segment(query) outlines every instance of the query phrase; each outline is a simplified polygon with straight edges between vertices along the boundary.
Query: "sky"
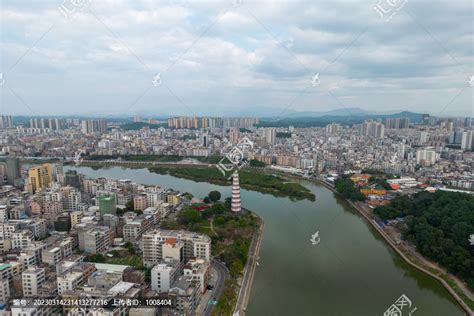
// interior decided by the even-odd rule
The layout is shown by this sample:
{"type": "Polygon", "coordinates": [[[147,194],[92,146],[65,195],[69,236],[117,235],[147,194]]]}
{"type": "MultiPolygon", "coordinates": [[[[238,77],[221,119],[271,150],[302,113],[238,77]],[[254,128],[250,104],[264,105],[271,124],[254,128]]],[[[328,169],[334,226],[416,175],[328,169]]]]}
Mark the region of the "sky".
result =
{"type": "Polygon", "coordinates": [[[283,116],[300,111],[321,112],[340,109],[360,108],[367,111],[383,113],[407,110],[441,116],[472,115],[474,111],[474,53],[474,0],[422,0],[416,1],[394,0],[365,1],[313,0],[218,0],[1,0],[1,22],[0,111],[5,114],[22,115],[150,115],[283,116]]]}

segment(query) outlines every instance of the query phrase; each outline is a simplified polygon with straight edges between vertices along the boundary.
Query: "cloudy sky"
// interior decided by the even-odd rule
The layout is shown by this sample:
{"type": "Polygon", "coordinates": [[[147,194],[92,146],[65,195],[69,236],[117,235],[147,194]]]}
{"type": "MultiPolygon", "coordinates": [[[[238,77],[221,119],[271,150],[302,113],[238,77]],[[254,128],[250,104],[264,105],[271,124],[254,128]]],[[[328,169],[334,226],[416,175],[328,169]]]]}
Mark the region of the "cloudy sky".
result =
{"type": "Polygon", "coordinates": [[[468,81],[474,73],[473,0],[422,0],[418,1],[388,0],[373,1],[299,0],[159,0],[1,0],[1,113],[36,115],[92,114],[99,115],[171,114],[182,115],[284,115],[296,111],[324,111],[357,107],[370,111],[382,112],[404,110],[447,115],[470,115],[473,111],[473,90],[468,81]],[[373,9],[378,4],[379,12],[373,9]]]}

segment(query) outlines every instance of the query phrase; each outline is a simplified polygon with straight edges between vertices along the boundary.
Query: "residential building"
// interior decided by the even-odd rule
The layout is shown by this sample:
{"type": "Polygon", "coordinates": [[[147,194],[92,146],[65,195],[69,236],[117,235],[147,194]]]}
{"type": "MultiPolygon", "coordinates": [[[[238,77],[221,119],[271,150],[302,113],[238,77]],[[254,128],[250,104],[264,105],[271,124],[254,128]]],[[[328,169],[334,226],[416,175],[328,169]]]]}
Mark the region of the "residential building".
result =
{"type": "Polygon", "coordinates": [[[210,254],[211,240],[209,236],[201,234],[184,231],[163,230],[158,229],[145,232],[142,237],[143,253],[143,261],[146,266],[152,266],[159,263],[163,258],[163,246],[167,240],[174,240],[178,242],[182,241],[184,245],[183,250],[183,257],[187,260],[192,257],[201,258],[210,261],[210,254]]]}
{"type": "Polygon", "coordinates": [[[44,268],[34,267],[32,266],[22,272],[22,277],[23,297],[33,297],[38,295],[38,290],[41,285],[45,282],[45,277],[46,277],[44,268]]]}

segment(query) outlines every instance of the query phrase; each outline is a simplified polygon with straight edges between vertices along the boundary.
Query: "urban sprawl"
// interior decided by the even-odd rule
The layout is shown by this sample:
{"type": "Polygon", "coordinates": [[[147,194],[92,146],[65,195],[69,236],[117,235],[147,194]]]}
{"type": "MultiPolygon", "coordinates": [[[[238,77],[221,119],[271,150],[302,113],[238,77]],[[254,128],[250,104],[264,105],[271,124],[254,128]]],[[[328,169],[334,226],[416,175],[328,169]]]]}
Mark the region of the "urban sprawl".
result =
{"type": "Polygon", "coordinates": [[[126,123],[118,120],[45,117],[33,117],[19,123],[11,116],[0,116],[0,314],[21,316],[76,313],[84,309],[96,315],[202,315],[209,314],[216,299],[212,289],[220,282],[219,262],[211,255],[211,237],[206,234],[166,228],[165,221],[175,219],[189,206],[210,202],[160,185],[144,185],[127,179],[89,178],[74,170],[74,165],[176,166],[214,168],[221,161],[232,167],[232,159],[224,160],[245,137],[252,145],[244,150],[241,159],[250,163],[234,165],[230,211],[237,216],[242,212],[238,171],[253,168],[257,171],[288,175],[321,181],[330,186],[335,186],[338,179],[349,178],[365,197],[365,205],[372,207],[389,204],[391,199],[400,194],[410,195],[422,191],[447,191],[474,192],[474,134],[472,118],[445,118],[423,115],[419,122],[403,117],[376,119],[350,125],[331,123],[324,127],[259,127],[262,120],[257,118],[174,117],[163,120],[136,118],[126,123]],[[383,183],[370,180],[375,176],[383,178],[383,183]]]}

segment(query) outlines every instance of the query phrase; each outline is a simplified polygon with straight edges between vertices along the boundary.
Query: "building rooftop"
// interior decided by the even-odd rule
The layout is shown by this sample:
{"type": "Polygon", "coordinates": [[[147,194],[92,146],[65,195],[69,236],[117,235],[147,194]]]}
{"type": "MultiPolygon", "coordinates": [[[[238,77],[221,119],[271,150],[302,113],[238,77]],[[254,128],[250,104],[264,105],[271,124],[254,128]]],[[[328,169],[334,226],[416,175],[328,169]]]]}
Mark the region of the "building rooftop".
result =
{"type": "Polygon", "coordinates": [[[119,282],[111,288],[109,289],[108,294],[115,295],[120,294],[124,294],[128,292],[134,285],[134,283],[121,281],[119,282]]]}
{"type": "Polygon", "coordinates": [[[105,270],[109,273],[110,272],[122,272],[130,266],[124,265],[111,264],[97,263],[92,263],[90,264],[94,264],[97,270],[105,270]]]}
{"type": "Polygon", "coordinates": [[[10,267],[11,267],[11,264],[9,263],[3,263],[5,264],[0,264],[0,271],[1,271],[10,267]]]}

